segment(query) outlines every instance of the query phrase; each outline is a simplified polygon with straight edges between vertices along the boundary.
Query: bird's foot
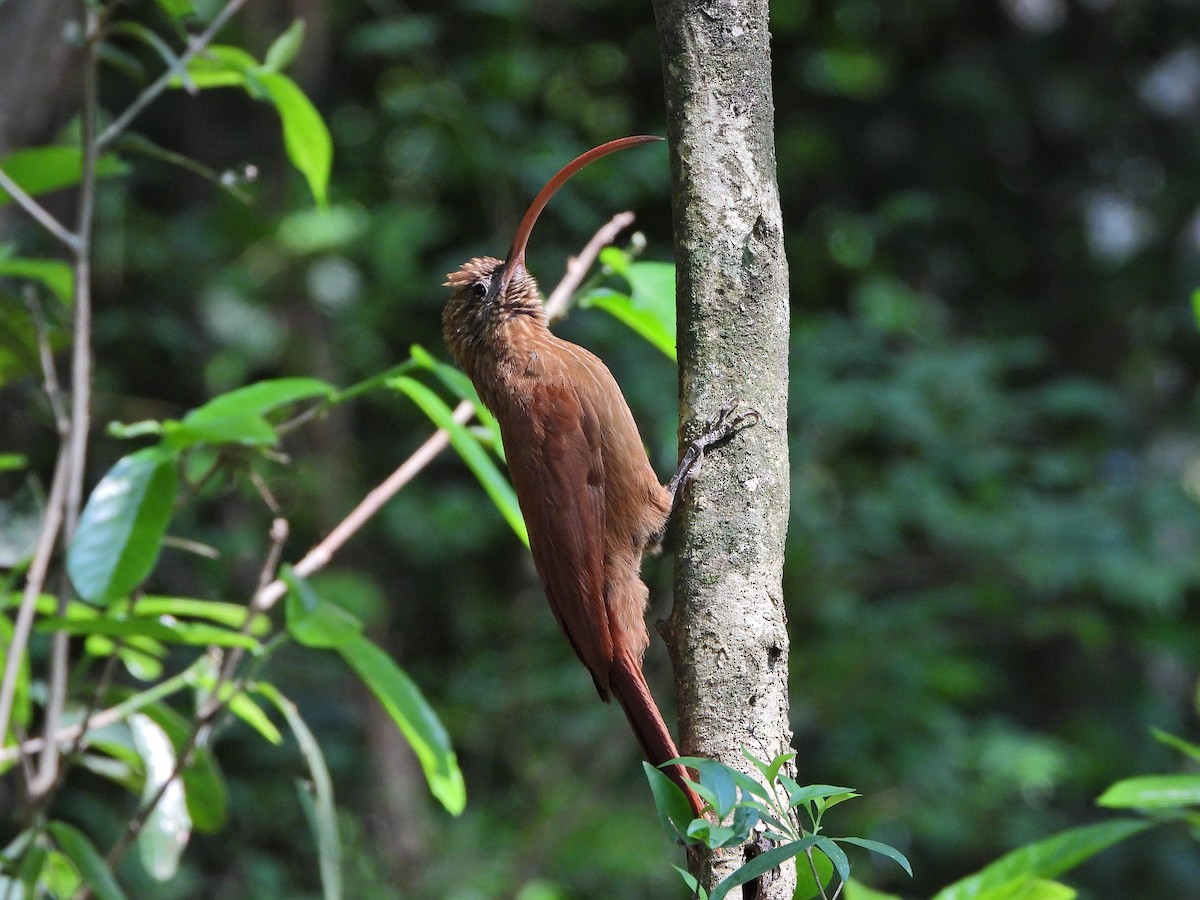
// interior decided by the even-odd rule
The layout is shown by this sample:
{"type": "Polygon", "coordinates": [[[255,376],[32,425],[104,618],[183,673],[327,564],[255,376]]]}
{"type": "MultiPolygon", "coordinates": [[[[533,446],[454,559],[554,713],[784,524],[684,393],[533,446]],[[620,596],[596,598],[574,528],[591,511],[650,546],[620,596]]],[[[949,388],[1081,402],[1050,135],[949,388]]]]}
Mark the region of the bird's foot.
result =
{"type": "Polygon", "coordinates": [[[697,438],[690,443],[682,456],[677,469],[667,486],[672,498],[671,509],[673,513],[684,490],[698,475],[705,454],[708,450],[729,440],[743,428],[751,427],[760,421],[762,415],[755,409],[751,408],[734,415],[741,402],[738,398],[731,398],[712,416],[706,420],[697,438]]]}

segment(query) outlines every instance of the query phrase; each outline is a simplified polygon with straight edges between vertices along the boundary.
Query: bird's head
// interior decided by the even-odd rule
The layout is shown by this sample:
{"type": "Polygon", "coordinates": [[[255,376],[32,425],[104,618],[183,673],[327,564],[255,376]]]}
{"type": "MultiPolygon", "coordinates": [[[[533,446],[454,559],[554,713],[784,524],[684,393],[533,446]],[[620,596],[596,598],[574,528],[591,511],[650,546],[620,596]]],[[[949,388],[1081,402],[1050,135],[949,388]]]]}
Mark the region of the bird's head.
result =
{"type": "Polygon", "coordinates": [[[495,336],[500,326],[519,317],[545,325],[545,316],[536,281],[526,268],[525,257],[526,246],[538,217],[556,191],[578,171],[599,158],[635,145],[662,139],[656,136],[638,135],[614,140],[591,149],[570,162],[551,178],[534,199],[518,226],[510,251],[504,261],[490,256],[473,258],[449,275],[446,283],[453,293],[443,312],[443,329],[445,341],[459,365],[469,370],[469,363],[495,336]]]}

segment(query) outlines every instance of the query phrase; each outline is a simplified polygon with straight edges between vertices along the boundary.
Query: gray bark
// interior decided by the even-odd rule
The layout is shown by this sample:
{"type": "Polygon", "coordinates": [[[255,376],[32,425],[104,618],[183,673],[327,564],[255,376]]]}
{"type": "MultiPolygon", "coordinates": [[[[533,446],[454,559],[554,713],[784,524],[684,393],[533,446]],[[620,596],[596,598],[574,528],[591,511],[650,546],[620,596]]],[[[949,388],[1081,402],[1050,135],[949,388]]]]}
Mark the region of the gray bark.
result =
{"type": "MultiPolygon", "coordinates": [[[[708,455],[683,511],[677,547],[674,610],[665,630],[676,672],[681,744],[685,750],[755,774],[741,749],[767,761],[790,747],[788,711],[788,639],[782,591],[782,571],[789,504],[786,407],[789,318],[787,271],[776,177],[767,0],[653,0],[662,54],[672,168],[683,445],[709,416],[732,396],[761,411],[761,422],[708,455]]],[[[746,860],[747,848],[737,848],[700,861],[700,874],[710,887],[746,860]]],[[[756,886],[758,898],[791,898],[795,871],[787,865],[756,886]]]]}

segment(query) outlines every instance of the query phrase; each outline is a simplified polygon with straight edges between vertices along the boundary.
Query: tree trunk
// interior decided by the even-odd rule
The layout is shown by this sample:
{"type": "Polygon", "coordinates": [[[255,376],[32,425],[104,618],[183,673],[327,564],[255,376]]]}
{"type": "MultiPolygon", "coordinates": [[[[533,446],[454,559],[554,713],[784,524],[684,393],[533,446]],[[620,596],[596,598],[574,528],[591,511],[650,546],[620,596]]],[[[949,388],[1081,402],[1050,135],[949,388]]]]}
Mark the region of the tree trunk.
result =
{"type": "MultiPolygon", "coordinates": [[[[741,750],[766,761],[789,748],[791,737],[788,715],[788,639],[782,591],[782,566],[790,500],[786,417],[789,320],[787,271],[776,177],[767,0],[653,0],[662,53],[673,184],[673,211],[677,274],[682,444],[692,437],[702,421],[734,396],[760,411],[762,420],[707,457],[681,517],[677,549],[674,610],[665,630],[676,673],[681,747],[756,775],[741,750]]],[[[700,874],[710,887],[746,861],[745,846],[702,860],[700,874]]],[[[795,869],[789,865],[762,880],[753,897],[791,898],[795,869]]]]}

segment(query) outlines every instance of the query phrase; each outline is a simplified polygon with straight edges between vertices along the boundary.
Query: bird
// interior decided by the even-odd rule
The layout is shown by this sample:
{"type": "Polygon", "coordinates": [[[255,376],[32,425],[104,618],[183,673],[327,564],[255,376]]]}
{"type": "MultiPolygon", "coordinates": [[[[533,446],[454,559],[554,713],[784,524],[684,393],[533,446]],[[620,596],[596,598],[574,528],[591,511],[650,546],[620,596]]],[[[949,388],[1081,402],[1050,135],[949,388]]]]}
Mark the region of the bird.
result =
{"type": "MultiPolygon", "coordinates": [[[[551,333],[536,281],[526,267],[525,250],[537,218],[560,186],[586,165],[610,153],[661,138],[639,134],[603,143],[572,160],[546,183],[521,220],[506,259],[486,256],[470,259],[446,278],[452,294],[443,311],[443,337],[453,359],[472,381],[482,401],[497,420],[513,487],[526,523],[534,564],[554,615],[605,703],[614,698],[623,710],[647,760],[658,766],[680,755],[643,675],[642,660],[650,642],[645,616],[649,592],[640,574],[643,553],[660,541],[682,489],[694,474],[705,449],[758,418],[756,411],[733,417],[734,400],[707,422],[701,437],[689,447],[674,478],[664,487],[652,467],[632,413],[612,373],[595,354],[551,333]]],[[[683,793],[694,816],[703,818],[705,806],[688,782],[688,771],[676,763],[663,769],[683,793]]]]}

